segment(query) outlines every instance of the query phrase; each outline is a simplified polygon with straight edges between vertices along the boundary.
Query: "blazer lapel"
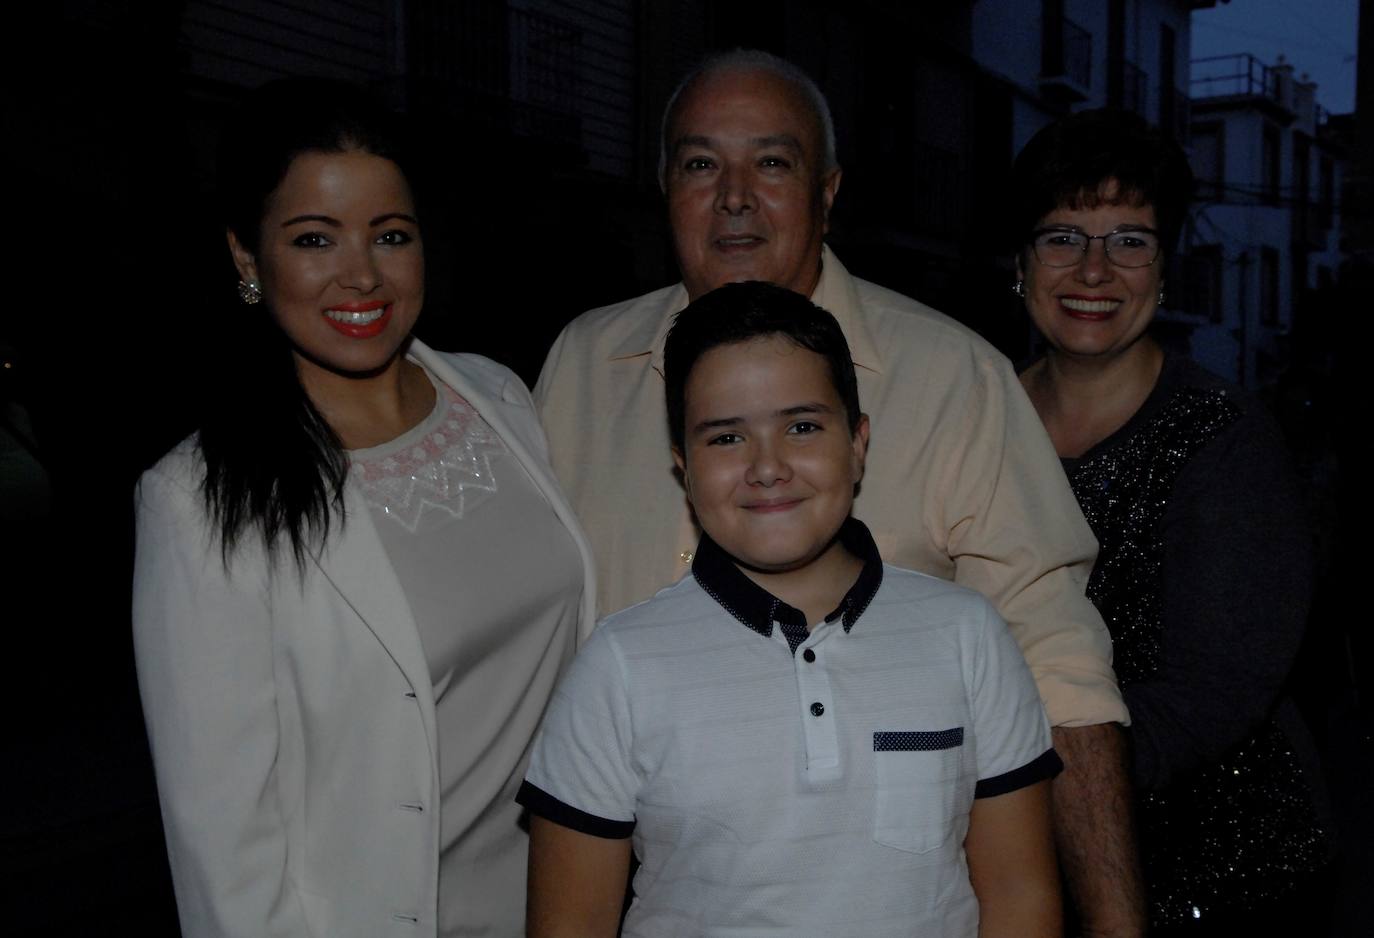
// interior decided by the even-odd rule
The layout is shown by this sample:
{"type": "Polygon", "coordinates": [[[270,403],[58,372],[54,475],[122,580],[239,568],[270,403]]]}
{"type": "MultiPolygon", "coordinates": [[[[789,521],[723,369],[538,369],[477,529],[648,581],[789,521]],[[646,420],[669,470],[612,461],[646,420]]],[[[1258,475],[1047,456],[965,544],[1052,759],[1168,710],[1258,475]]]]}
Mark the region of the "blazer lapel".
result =
{"type": "Polygon", "coordinates": [[[316,560],[322,573],[372,632],[409,681],[419,700],[427,702],[427,723],[432,723],[432,685],[417,626],[402,588],[375,527],[368,505],[354,485],[345,487],[345,521],[342,531],[335,535],[316,560]]]}

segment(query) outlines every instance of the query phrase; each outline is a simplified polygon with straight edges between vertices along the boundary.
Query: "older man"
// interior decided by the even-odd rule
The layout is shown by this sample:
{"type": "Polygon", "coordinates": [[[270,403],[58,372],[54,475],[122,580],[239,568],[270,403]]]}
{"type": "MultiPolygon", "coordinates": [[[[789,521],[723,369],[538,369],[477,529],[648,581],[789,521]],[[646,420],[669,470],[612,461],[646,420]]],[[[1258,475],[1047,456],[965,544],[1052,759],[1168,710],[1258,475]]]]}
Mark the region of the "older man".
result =
{"type": "Polygon", "coordinates": [[[852,349],[873,441],[854,513],[869,525],[885,560],[974,587],[997,603],[1029,661],[1067,767],[1054,786],[1059,847],[1088,933],[1126,935],[1143,931],[1120,734],[1112,724],[1128,720],[1110,668],[1110,639],[1083,591],[1096,549],[1039,422],[1005,359],[974,334],[926,306],[851,276],[822,242],[840,181],[829,109],[816,86],[793,65],[762,52],[736,52],[708,60],[680,85],[664,115],[661,173],[682,283],[623,303],[588,312],[569,325],[551,350],[534,393],[550,440],[553,464],[593,543],[603,613],[644,599],[687,572],[698,535],[674,471],[664,410],[662,346],[673,315],[691,300],[726,282],[766,279],[807,295],[838,318],[852,349]]]}

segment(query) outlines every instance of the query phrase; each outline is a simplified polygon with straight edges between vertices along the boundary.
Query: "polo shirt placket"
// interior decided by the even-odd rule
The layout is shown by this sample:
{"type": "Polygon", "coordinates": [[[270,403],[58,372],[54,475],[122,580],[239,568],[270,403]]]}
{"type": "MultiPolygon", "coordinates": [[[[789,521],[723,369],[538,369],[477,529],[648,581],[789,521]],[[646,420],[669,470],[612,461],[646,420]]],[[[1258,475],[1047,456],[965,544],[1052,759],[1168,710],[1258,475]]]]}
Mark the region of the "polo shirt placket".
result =
{"type": "Polygon", "coordinates": [[[800,723],[806,751],[806,780],[813,784],[831,782],[842,775],[835,703],[828,670],[821,658],[820,646],[832,639],[838,641],[848,634],[876,594],[882,582],[882,561],[872,537],[864,525],[850,517],[836,537],[851,555],[863,561],[862,571],[839,605],[812,631],[803,613],[762,589],[739,570],[732,559],[704,533],[693,558],[692,572],[703,589],[745,626],[786,646],[791,654],[797,683],[800,723]]]}
{"type": "Polygon", "coordinates": [[[822,646],[830,639],[839,640],[844,636],[832,622],[824,622],[799,647],[799,653],[793,655],[799,695],[799,711],[805,741],[807,780],[813,783],[827,782],[838,778],[842,771],[836,721],[836,710],[828,670],[824,663],[822,646]]]}

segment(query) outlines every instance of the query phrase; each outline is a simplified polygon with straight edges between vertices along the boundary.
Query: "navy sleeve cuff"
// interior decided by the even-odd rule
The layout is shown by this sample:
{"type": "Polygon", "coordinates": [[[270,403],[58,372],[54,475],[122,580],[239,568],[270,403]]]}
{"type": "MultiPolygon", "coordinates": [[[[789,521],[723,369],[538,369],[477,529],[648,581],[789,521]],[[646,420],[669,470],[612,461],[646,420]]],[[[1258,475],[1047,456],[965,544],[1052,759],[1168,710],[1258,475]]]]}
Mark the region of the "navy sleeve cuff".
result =
{"type": "Polygon", "coordinates": [[[587,813],[567,804],[528,782],[524,780],[514,800],[532,813],[560,825],[579,832],[606,839],[624,839],[631,836],[635,827],[635,822],[610,820],[587,813]]]}
{"type": "Polygon", "coordinates": [[[1057,776],[1064,766],[1055,751],[1051,748],[1031,762],[1009,772],[978,781],[975,788],[975,798],[993,797],[1017,790],[1057,776]]]}

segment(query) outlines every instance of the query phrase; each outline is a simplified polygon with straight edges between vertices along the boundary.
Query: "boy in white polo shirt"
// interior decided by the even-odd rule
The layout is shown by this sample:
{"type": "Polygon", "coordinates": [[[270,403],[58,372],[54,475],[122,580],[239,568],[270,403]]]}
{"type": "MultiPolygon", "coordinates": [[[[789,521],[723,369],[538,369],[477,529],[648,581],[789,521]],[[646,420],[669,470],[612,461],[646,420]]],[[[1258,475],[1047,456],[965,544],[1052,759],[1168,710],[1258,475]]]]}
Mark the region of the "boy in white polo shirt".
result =
{"type": "Polygon", "coordinates": [[[848,516],[870,436],[847,346],[834,318],[791,291],[761,283],[727,284],[682,311],[666,341],[665,376],[674,457],[703,533],[689,575],[645,602],[606,618],[580,653],[553,698],[518,799],[532,812],[528,934],[537,938],[615,936],[632,850],[641,862],[623,932],[627,936],[1039,936],[1059,933],[1059,890],[1050,835],[1048,781],[1060,768],[1033,681],[1006,627],[983,597],[948,582],[882,564],[867,528],[848,516]]]}

